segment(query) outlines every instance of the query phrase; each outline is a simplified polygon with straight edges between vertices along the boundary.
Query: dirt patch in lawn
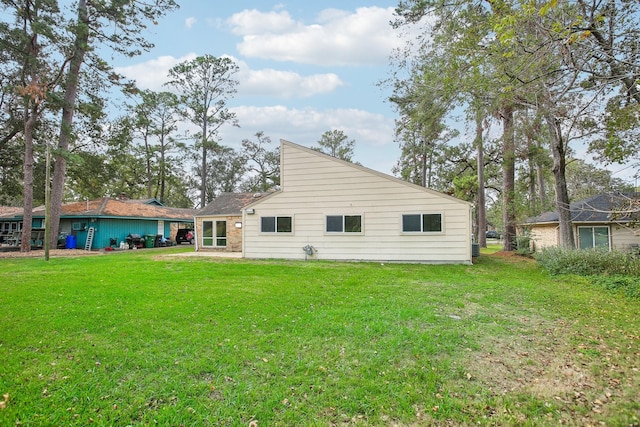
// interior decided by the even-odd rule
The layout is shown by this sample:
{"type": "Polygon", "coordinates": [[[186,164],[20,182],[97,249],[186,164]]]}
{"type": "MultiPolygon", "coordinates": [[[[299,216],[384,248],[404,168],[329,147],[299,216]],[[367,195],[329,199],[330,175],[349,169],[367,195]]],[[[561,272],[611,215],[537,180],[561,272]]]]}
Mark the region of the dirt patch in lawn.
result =
{"type": "MultiPolygon", "coordinates": [[[[487,339],[482,350],[473,354],[466,362],[470,381],[479,381],[493,397],[496,404],[485,408],[487,414],[509,414],[515,419],[525,422],[532,405],[539,405],[554,415],[549,421],[553,419],[565,425],[598,425],[617,412],[616,401],[633,401],[633,394],[639,385],[640,381],[636,366],[629,356],[637,363],[639,353],[622,355],[619,349],[608,347],[606,338],[597,336],[597,332],[575,329],[574,325],[561,320],[557,321],[527,318],[521,320],[522,327],[509,336],[487,339]],[[510,403],[501,406],[501,401],[510,403]]],[[[637,337],[626,337],[629,343],[637,342],[637,337]]]]}
{"type": "MultiPolygon", "coordinates": [[[[52,249],[49,253],[50,257],[73,257],[97,255],[105,254],[104,252],[98,251],[87,251],[80,249],[52,249]]],[[[29,252],[21,252],[17,250],[2,248],[0,251],[0,259],[5,258],[44,258],[44,250],[32,250],[29,252]]]]}
{"type": "Polygon", "coordinates": [[[504,258],[515,261],[530,262],[536,262],[532,257],[521,255],[514,251],[499,251],[491,254],[483,255],[484,256],[497,257],[504,258]]]}

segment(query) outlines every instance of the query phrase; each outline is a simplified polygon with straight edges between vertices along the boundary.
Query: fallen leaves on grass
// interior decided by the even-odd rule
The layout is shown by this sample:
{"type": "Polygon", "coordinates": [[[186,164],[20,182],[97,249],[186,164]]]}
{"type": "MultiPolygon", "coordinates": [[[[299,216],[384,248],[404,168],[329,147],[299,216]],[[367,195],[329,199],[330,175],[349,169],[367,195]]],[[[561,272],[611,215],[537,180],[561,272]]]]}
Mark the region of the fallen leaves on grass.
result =
{"type": "Polygon", "coordinates": [[[9,399],[9,395],[10,394],[6,393],[4,394],[3,395],[3,399],[4,400],[0,401],[0,410],[5,409],[7,406],[9,399]]]}
{"type": "MultiPolygon", "coordinates": [[[[73,257],[95,255],[104,255],[104,252],[100,251],[90,251],[79,249],[57,249],[53,250],[50,250],[49,257],[73,257]]],[[[29,252],[9,251],[2,250],[0,253],[0,258],[33,258],[44,257],[44,250],[33,250],[29,252]]]]}

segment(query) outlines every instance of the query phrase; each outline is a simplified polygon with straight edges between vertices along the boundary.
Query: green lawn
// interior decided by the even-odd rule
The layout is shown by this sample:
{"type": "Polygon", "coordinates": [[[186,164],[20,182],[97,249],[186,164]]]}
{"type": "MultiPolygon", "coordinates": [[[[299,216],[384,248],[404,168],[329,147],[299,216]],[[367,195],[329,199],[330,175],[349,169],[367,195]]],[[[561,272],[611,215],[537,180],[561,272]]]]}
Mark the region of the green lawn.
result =
{"type": "Polygon", "coordinates": [[[640,301],[601,290],[580,278],[551,278],[531,261],[484,252],[473,266],[231,260],[161,256],[185,250],[175,248],[74,258],[30,259],[0,259],[3,275],[0,290],[0,425],[110,425],[214,426],[369,425],[518,425],[638,425],[640,409],[640,301]]]}

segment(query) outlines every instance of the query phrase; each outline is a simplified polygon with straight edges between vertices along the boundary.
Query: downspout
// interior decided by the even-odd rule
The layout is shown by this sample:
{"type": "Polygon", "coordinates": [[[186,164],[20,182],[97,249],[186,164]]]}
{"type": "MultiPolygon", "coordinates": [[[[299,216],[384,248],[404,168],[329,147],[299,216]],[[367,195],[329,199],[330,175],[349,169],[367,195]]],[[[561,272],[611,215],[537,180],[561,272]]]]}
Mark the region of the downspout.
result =
{"type": "Polygon", "coordinates": [[[199,240],[197,234],[197,225],[196,218],[194,215],[193,220],[194,228],[193,226],[194,243],[195,241],[194,246],[195,252],[198,252],[198,244],[199,240]]]}
{"type": "Polygon", "coordinates": [[[245,258],[245,240],[246,220],[246,210],[242,208],[242,216],[241,241],[241,258],[245,258]]]}
{"type": "MultiPolygon", "coordinates": [[[[474,242],[473,225],[474,208],[473,204],[469,204],[469,218],[467,234],[468,238],[467,245],[469,258],[469,262],[472,266],[473,262],[473,246],[474,242]]],[[[478,252],[480,248],[478,245],[478,252]]],[[[484,234],[484,231],[481,232],[484,234]]],[[[479,245],[479,242],[476,243],[479,245]]]]}

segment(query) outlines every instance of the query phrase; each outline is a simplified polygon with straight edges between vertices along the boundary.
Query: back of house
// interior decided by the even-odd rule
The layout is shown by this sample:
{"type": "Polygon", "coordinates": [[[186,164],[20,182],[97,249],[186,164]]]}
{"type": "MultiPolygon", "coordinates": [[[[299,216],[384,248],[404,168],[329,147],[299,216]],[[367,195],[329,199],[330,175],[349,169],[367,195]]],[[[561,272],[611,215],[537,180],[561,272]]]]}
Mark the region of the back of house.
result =
{"type": "Polygon", "coordinates": [[[470,204],[450,196],[403,181],[385,174],[350,163],[286,141],[281,141],[281,190],[247,206],[243,214],[243,252],[245,258],[316,259],[444,263],[471,263],[471,221],[470,204]]]}

